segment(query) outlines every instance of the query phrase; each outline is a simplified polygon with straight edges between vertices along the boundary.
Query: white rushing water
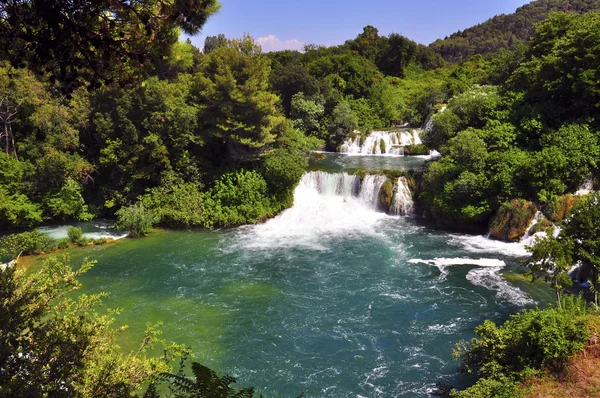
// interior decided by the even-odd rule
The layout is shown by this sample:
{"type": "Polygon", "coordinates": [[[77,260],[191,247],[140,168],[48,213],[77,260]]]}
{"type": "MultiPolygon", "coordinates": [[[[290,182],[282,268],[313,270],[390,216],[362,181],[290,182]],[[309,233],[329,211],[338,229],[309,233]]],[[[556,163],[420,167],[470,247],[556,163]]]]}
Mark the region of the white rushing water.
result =
{"type": "MultiPolygon", "coordinates": [[[[76,223],[75,226],[79,226],[83,229],[84,237],[94,239],[110,238],[116,240],[124,238],[128,235],[127,234],[114,230],[114,225],[111,223],[98,220],[93,222],[76,223]]],[[[38,230],[56,240],[62,239],[68,237],[68,225],[59,225],[55,226],[51,226],[37,227],[38,230]]]]}
{"type": "Polygon", "coordinates": [[[367,136],[361,146],[361,137],[359,136],[353,139],[349,138],[343,143],[340,149],[341,153],[351,154],[374,155],[387,155],[400,156],[404,155],[404,151],[402,147],[409,145],[416,145],[422,143],[420,136],[421,130],[415,129],[410,131],[392,132],[374,131],[367,136]]]}
{"type": "Polygon", "coordinates": [[[378,209],[379,195],[382,185],[387,181],[387,177],[384,175],[366,175],[362,182],[359,196],[361,201],[364,205],[369,207],[374,210],[378,209]]]}
{"type": "Polygon", "coordinates": [[[438,268],[440,272],[439,280],[444,282],[454,266],[476,267],[467,272],[466,278],[472,285],[483,287],[495,293],[498,299],[520,305],[534,303],[526,294],[506,281],[499,272],[505,267],[505,261],[497,258],[498,255],[515,258],[527,256],[524,242],[508,243],[490,240],[482,236],[445,234],[445,244],[456,247],[461,257],[422,257],[423,251],[417,258],[404,250],[412,244],[402,238],[390,238],[399,230],[410,240],[422,227],[394,215],[410,214],[413,205],[412,196],[404,178],[399,178],[389,215],[377,210],[380,190],[387,178],[382,175],[368,175],[361,181],[359,177],[345,173],[330,173],[315,171],[304,175],[294,194],[294,206],[273,219],[261,225],[242,227],[236,244],[252,251],[261,249],[267,256],[275,248],[292,248],[328,252],[341,241],[357,239],[364,242],[368,241],[400,248],[399,255],[403,257],[406,264],[427,264],[438,268]]]}
{"type": "Polygon", "coordinates": [[[314,171],[305,174],[294,192],[294,206],[263,225],[244,227],[253,229],[253,233],[242,242],[246,247],[259,249],[271,247],[275,242],[279,247],[297,246],[321,250],[328,250],[322,243],[323,239],[339,236],[345,236],[361,234],[368,235],[377,235],[376,223],[389,216],[377,210],[379,191],[387,177],[380,175],[366,175],[362,183],[359,176],[342,173],[328,173],[320,171],[314,171]]]}
{"type": "Polygon", "coordinates": [[[593,179],[591,175],[581,186],[575,194],[575,195],[579,195],[581,196],[589,194],[593,192],[594,190],[593,183],[593,179]]]}
{"type": "Polygon", "coordinates": [[[408,186],[407,181],[405,177],[400,177],[397,182],[396,190],[390,210],[391,214],[396,215],[408,215],[412,213],[414,204],[413,202],[412,195],[408,186]]]}

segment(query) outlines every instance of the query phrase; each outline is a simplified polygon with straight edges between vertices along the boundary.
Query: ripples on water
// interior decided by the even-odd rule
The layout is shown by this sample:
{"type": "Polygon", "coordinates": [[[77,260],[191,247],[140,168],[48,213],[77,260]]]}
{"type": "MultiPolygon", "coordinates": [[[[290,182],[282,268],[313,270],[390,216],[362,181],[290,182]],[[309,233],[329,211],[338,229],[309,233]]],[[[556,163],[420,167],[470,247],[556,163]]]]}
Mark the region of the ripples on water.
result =
{"type": "Polygon", "coordinates": [[[98,264],[85,279],[87,289],[110,291],[109,306],[124,308],[125,322],[139,332],[147,320],[165,320],[165,337],[193,346],[198,361],[235,376],[241,385],[253,385],[266,396],[296,396],[302,392],[308,397],[427,397],[437,382],[462,382],[451,358],[452,347],[459,339],[472,337],[472,329],[485,319],[500,320],[534,302],[533,298],[505,280],[500,270],[517,266],[515,259],[523,254],[522,246],[492,242],[483,238],[432,231],[407,218],[389,216],[375,211],[358,198],[323,194],[306,184],[301,184],[295,194],[295,206],[265,224],[217,232],[163,232],[145,239],[126,242],[95,254],[98,264]]]}

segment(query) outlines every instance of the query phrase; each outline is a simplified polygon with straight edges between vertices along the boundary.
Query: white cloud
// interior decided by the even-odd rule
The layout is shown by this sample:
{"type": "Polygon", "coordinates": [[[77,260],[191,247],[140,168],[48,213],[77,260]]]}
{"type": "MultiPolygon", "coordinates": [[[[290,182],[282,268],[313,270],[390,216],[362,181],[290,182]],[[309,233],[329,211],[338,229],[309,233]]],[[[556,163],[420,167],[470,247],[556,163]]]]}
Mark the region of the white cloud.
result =
{"type": "Polygon", "coordinates": [[[256,44],[260,45],[264,52],[278,51],[287,50],[295,50],[302,51],[304,43],[300,41],[295,39],[291,40],[282,40],[278,38],[274,35],[269,35],[265,37],[260,37],[255,40],[256,44]]]}

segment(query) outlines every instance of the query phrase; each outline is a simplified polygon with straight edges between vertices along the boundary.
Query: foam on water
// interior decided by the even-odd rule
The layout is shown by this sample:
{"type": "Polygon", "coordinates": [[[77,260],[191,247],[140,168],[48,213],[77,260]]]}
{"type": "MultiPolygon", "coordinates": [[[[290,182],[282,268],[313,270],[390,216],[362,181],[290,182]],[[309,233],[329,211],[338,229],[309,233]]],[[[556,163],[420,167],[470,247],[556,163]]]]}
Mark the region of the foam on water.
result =
{"type": "Polygon", "coordinates": [[[440,270],[440,279],[443,280],[448,276],[448,267],[455,265],[474,265],[482,267],[505,267],[505,261],[494,259],[490,259],[450,258],[436,258],[431,260],[413,259],[408,260],[408,263],[413,264],[420,264],[418,263],[433,265],[440,270]]]}
{"type": "Polygon", "coordinates": [[[499,299],[508,301],[516,305],[522,306],[535,304],[535,301],[528,297],[524,292],[508,283],[500,274],[502,267],[490,267],[488,268],[475,268],[470,271],[469,272],[466,277],[473,285],[484,287],[489,290],[495,291],[496,295],[499,299]]]}
{"type": "Polygon", "coordinates": [[[448,241],[451,244],[461,247],[466,250],[473,253],[482,253],[499,254],[510,257],[526,257],[530,253],[526,250],[525,246],[532,243],[537,234],[531,237],[526,241],[514,242],[504,242],[490,239],[482,235],[472,236],[474,235],[468,235],[450,234],[448,241]]]}
{"type": "Polygon", "coordinates": [[[329,250],[323,244],[323,240],[352,235],[379,235],[376,226],[381,220],[390,217],[375,210],[377,195],[381,186],[385,181],[385,176],[366,176],[362,186],[357,176],[351,176],[345,173],[331,174],[320,172],[311,172],[304,176],[294,193],[294,206],[264,224],[239,229],[244,238],[239,241],[247,248],[265,249],[272,248],[298,246],[316,250],[329,250]]]}
{"type": "MultiPolygon", "coordinates": [[[[127,234],[121,232],[115,231],[113,226],[114,225],[98,221],[93,224],[89,223],[79,223],[74,226],[80,226],[84,232],[84,237],[93,239],[110,238],[117,240],[127,237],[127,234]]],[[[62,239],[68,237],[68,225],[60,225],[56,226],[51,226],[39,227],[37,228],[40,232],[45,234],[56,240],[62,239]]]]}

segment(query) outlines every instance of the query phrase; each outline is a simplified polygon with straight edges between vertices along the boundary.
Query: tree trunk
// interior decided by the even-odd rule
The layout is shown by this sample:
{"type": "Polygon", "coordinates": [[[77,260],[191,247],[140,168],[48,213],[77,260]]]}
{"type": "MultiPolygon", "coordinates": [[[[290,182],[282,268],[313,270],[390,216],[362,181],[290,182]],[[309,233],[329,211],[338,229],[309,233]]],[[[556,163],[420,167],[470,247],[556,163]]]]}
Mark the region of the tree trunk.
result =
{"type": "Polygon", "coordinates": [[[5,122],[4,125],[4,132],[5,146],[5,150],[6,154],[9,154],[9,144],[8,127],[8,123],[5,122]]]}
{"type": "Polygon", "coordinates": [[[556,290],[556,294],[557,298],[558,308],[561,309],[562,307],[560,296],[560,289],[558,288],[554,289],[556,290]]]}
{"type": "MultiPolygon", "coordinates": [[[[9,123],[8,130],[9,128],[9,133],[11,138],[13,153],[16,159],[18,160],[18,156],[17,154],[16,147],[14,139],[14,136],[12,132],[12,127],[9,123]]],[[[7,136],[7,140],[8,142],[8,138],[7,136]]]]}

